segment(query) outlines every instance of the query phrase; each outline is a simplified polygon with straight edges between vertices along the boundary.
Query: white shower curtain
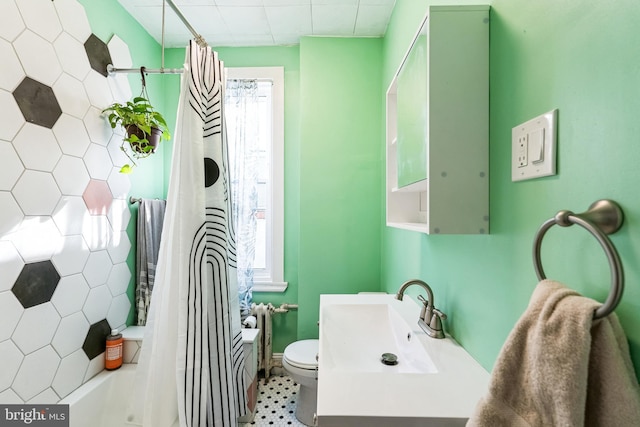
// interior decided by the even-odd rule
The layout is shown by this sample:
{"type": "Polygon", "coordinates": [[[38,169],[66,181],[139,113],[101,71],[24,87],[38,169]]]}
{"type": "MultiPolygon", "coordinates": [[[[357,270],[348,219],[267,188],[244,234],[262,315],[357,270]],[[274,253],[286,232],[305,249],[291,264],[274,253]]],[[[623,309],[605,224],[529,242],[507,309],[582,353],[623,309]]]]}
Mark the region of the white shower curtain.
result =
{"type": "Polygon", "coordinates": [[[187,49],[184,73],[182,79],[166,213],[155,285],[136,377],[135,399],[128,418],[130,424],[152,427],[170,427],[179,425],[183,427],[236,426],[238,417],[246,414],[246,390],[236,276],[236,258],[234,232],[230,215],[230,198],[226,139],[223,123],[224,80],[222,64],[209,47],[201,48],[192,40],[187,49]]]}

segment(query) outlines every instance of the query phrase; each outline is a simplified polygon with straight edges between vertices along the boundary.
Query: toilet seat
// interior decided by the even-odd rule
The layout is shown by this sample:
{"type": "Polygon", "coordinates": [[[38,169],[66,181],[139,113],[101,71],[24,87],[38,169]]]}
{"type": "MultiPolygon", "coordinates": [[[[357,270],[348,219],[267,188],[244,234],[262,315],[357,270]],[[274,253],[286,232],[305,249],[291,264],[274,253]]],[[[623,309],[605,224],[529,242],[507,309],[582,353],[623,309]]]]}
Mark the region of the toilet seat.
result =
{"type": "Polygon", "coordinates": [[[303,340],[294,342],[286,347],[283,356],[289,364],[296,368],[308,370],[316,370],[318,366],[317,357],[319,345],[319,341],[316,339],[311,339],[307,340],[303,340]]]}

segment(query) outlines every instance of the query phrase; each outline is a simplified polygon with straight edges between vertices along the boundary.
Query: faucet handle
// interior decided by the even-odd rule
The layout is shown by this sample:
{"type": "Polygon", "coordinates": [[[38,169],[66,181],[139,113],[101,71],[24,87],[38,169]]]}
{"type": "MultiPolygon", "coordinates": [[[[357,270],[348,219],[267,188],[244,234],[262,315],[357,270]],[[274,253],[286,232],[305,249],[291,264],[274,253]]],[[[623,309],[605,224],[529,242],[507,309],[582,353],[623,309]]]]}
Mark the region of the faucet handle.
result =
{"type": "Polygon", "coordinates": [[[426,323],[429,319],[427,319],[427,310],[429,302],[429,301],[425,299],[422,295],[418,295],[417,298],[423,305],[420,313],[419,318],[426,323]]]}
{"type": "Polygon", "coordinates": [[[432,310],[433,315],[432,316],[429,324],[430,328],[434,330],[438,334],[440,338],[444,337],[442,324],[442,320],[444,320],[447,318],[446,314],[442,312],[438,309],[434,307],[432,310]]]}

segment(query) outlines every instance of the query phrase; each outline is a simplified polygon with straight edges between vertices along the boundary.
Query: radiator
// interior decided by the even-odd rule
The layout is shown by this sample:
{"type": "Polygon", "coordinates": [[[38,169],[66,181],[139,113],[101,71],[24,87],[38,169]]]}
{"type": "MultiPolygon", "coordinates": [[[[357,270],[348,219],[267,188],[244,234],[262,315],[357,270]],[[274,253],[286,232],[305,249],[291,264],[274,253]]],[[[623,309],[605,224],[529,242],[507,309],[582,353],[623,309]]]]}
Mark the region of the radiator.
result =
{"type": "Polygon", "coordinates": [[[264,370],[264,377],[266,382],[269,379],[271,368],[274,367],[273,361],[272,340],[273,335],[272,330],[272,315],[276,313],[285,313],[292,309],[297,309],[299,306],[292,304],[282,304],[276,308],[270,303],[261,303],[257,304],[253,303],[251,306],[251,315],[256,317],[256,327],[261,331],[258,343],[258,370],[264,370]]]}

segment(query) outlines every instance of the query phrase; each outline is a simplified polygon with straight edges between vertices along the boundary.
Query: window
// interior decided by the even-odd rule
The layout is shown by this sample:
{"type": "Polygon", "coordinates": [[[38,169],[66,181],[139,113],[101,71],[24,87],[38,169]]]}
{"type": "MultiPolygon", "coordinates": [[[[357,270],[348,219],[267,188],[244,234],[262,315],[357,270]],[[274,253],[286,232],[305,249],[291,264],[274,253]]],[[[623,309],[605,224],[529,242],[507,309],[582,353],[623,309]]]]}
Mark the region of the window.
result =
{"type": "MultiPolygon", "coordinates": [[[[245,79],[258,80],[258,106],[256,110],[258,126],[257,165],[258,179],[257,187],[258,197],[258,207],[255,215],[257,225],[255,251],[253,262],[254,283],[253,292],[280,292],[286,290],[287,284],[284,279],[284,162],[284,67],[251,68],[226,68],[227,79],[245,79]]],[[[228,134],[237,131],[234,120],[227,120],[228,134]]]]}

